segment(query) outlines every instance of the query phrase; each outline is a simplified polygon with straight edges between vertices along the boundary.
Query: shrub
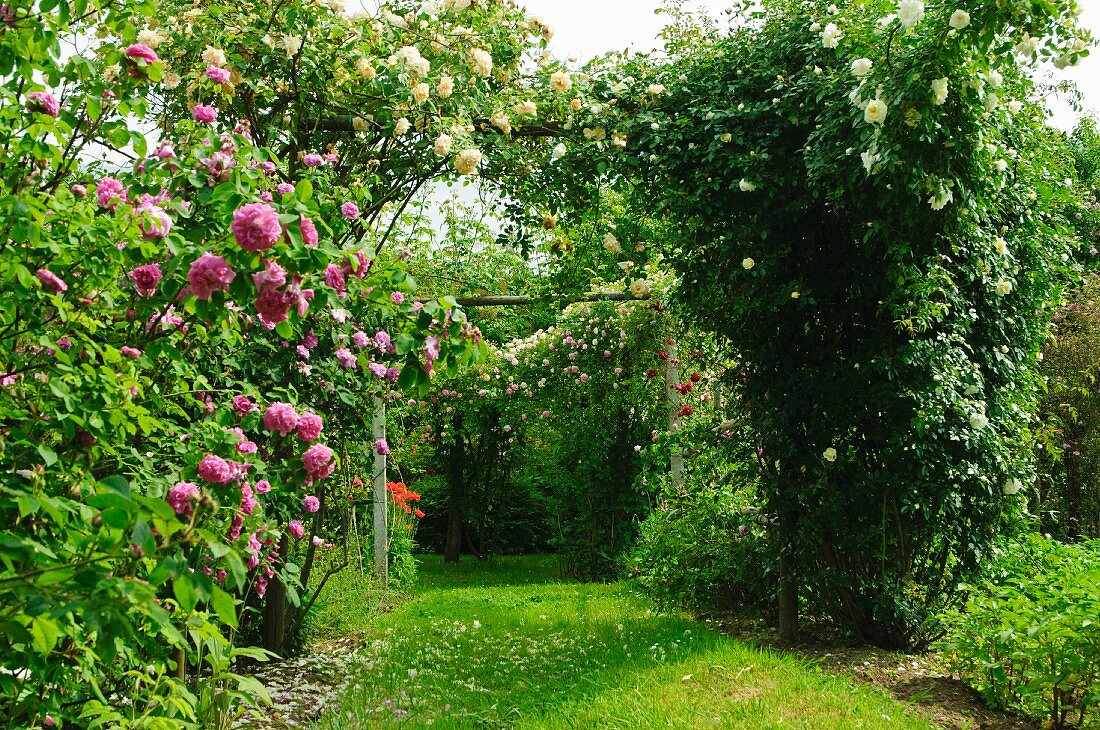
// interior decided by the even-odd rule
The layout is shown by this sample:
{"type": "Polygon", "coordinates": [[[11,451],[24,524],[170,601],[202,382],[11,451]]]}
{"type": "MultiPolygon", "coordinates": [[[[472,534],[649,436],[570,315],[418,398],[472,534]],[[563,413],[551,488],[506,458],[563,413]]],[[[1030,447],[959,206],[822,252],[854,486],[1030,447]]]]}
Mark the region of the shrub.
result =
{"type": "Polygon", "coordinates": [[[988,581],[972,588],[965,607],[944,617],[949,633],[941,644],[952,667],[984,695],[990,704],[1038,718],[1046,716],[1053,727],[1079,726],[1090,708],[1100,700],[1100,542],[1067,545],[1033,535],[1010,544],[993,566],[988,581]]]}
{"type": "Polygon", "coordinates": [[[1057,337],[1044,350],[1043,371],[1047,379],[1047,389],[1042,402],[1045,428],[1044,435],[1038,509],[1041,515],[1043,528],[1060,537],[1100,537],[1100,394],[1095,387],[1100,373],[1100,275],[1092,274],[1086,278],[1077,296],[1058,313],[1057,337]]]}

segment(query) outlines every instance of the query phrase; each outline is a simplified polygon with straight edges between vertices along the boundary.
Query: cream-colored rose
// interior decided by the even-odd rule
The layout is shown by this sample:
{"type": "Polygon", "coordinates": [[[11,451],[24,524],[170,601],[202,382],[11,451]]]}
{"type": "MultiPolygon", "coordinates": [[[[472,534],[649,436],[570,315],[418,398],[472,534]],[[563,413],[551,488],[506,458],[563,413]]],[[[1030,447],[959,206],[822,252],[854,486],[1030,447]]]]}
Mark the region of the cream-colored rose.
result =
{"type": "Polygon", "coordinates": [[[469,175],[476,171],[482,159],[482,153],[477,148],[470,148],[459,152],[454,161],[454,167],[461,175],[469,175]]]}
{"type": "Polygon", "coordinates": [[[948,97],[949,92],[948,85],[948,79],[946,77],[933,80],[931,84],[932,92],[932,100],[934,105],[941,105],[945,103],[948,97]]]}
{"type": "Polygon", "coordinates": [[[165,75],[162,82],[165,88],[170,89],[174,89],[178,87],[181,82],[181,76],[173,72],[165,75]]]}
{"type": "Polygon", "coordinates": [[[567,152],[567,146],[563,143],[558,143],[552,150],[551,160],[556,161],[561,159],[566,156],[567,152]]]}
{"type": "Polygon", "coordinates": [[[950,16],[949,23],[950,27],[955,29],[960,30],[966,27],[970,24],[970,17],[969,13],[962,9],[958,9],[950,16]]]}
{"type": "Polygon", "coordinates": [[[352,124],[353,130],[359,132],[366,131],[368,127],[368,123],[366,119],[357,116],[352,119],[352,124]]]}
{"type": "Polygon", "coordinates": [[[559,93],[566,93],[570,91],[572,87],[572,80],[568,73],[562,71],[558,71],[551,74],[550,79],[550,85],[553,90],[559,93]]]}
{"type": "Polygon", "coordinates": [[[822,43],[825,48],[834,49],[838,47],[840,39],[843,37],[843,34],[835,23],[828,23],[822,31],[822,43]]]}
{"type": "Polygon", "coordinates": [[[632,296],[637,299],[647,298],[650,294],[650,290],[647,282],[643,279],[638,279],[631,283],[630,289],[632,296]]]}
{"type": "Polygon", "coordinates": [[[571,100],[570,105],[571,109],[575,111],[580,111],[583,107],[583,101],[579,98],[575,98],[571,100]]]}
{"type": "Polygon", "coordinates": [[[620,253],[622,249],[621,245],[613,233],[608,232],[603,239],[603,246],[605,250],[614,255],[620,253]]]}
{"type": "Polygon", "coordinates": [[[430,96],[430,89],[427,83],[421,82],[414,86],[412,90],[412,97],[415,103],[421,104],[427,101],[430,96]]]}
{"type": "Polygon", "coordinates": [[[647,93],[651,95],[659,95],[666,92],[667,88],[661,84],[655,83],[649,85],[646,90],[647,93]]]}
{"type": "Polygon", "coordinates": [[[1003,255],[1008,255],[1009,251],[1007,243],[1003,237],[997,237],[994,241],[994,247],[998,254],[1003,255]]]}
{"type": "Polygon", "coordinates": [[[618,132],[612,134],[611,140],[611,144],[616,147],[623,148],[627,147],[627,138],[625,134],[618,132]]]}
{"type": "Polygon", "coordinates": [[[537,106],[534,101],[527,100],[520,102],[514,105],[514,111],[520,116],[530,116],[532,117],[537,116],[537,106]]]}
{"type": "Polygon", "coordinates": [[[873,62],[867,58],[857,58],[851,64],[851,70],[854,76],[859,77],[864,77],[872,70],[873,62]]]}
{"type": "Polygon", "coordinates": [[[491,54],[486,50],[479,48],[475,48],[470,50],[470,61],[474,71],[480,76],[487,77],[491,75],[493,68],[493,60],[491,54]]]}
{"type": "Polygon", "coordinates": [[[443,76],[440,80],[437,86],[437,93],[440,98],[447,98],[452,95],[454,88],[454,79],[450,76],[443,76]]]}
{"type": "Polygon", "coordinates": [[[147,45],[151,48],[155,49],[165,40],[163,36],[156,31],[151,29],[145,29],[138,33],[135,42],[147,45]]]}
{"type": "Polygon", "coordinates": [[[756,185],[748,180],[743,178],[739,182],[739,189],[744,192],[751,192],[756,190],[756,185]]]}
{"type": "Polygon", "coordinates": [[[497,111],[490,118],[490,123],[506,135],[510,135],[512,130],[511,121],[507,114],[501,111],[497,111]]]}
{"type": "Polygon", "coordinates": [[[282,45],[286,52],[287,58],[293,58],[299,51],[303,42],[302,36],[298,35],[285,35],[282,39],[282,45]]]}
{"type": "Polygon", "coordinates": [[[367,58],[359,58],[356,64],[356,70],[367,82],[372,81],[377,75],[377,71],[367,58]]]}
{"type": "Polygon", "coordinates": [[[1000,296],[1005,296],[1012,292],[1013,288],[1012,283],[1006,280],[999,280],[996,285],[996,293],[1000,296]]]}
{"type": "Polygon", "coordinates": [[[406,117],[400,117],[395,124],[394,135],[398,137],[405,135],[411,127],[411,123],[406,117]]]}
{"type": "Polygon", "coordinates": [[[745,257],[740,265],[746,270],[751,270],[755,265],[754,259],[750,257],[745,257]]]}
{"type": "Polygon", "coordinates": [[[888,106],[884,100],[876,98],[870,101],[864,111],[864,117],[866,122],[873,124],[880,124],[884,122],[888,112],[888,106]]]}
{"type": "Polygon", "coordinates": [[[603,127],[597,128],[589,128],[585,127],[582,131],[584,137],[591,140],[598,141],[605,139],[606,135],[606,131],[603,127]]]}
{"type": "Polygon", "coordinates": [[[452,137],[446,133],[441,133],[434,142],[433,151],[439,156],[444,157],[449,154],[453,143],[452,137]]]}
{"type": "Polygon", "coordinates": [[[227,59],[223,50],[211,46],[207,46],[201,55],[203,62],[210,66],[224,67],[227,63],[227,59]]]}

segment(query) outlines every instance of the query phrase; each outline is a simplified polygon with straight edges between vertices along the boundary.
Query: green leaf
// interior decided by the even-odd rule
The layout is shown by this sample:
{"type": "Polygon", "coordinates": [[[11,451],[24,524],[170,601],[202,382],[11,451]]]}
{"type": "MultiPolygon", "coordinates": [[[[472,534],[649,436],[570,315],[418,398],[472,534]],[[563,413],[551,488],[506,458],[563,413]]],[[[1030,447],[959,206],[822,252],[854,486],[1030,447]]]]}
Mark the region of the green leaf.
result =
{"type": "Polygon", "coordinates": [[[198,599],[193,582],[190,575],[185,573],[177,578],[173,584],[173,593],[181,608],[186,612],[192,612],[195,608],[198,599]]]}
{"type": "Polygon", "coordinates": [[[215,586],[213,590],[211,602],[216,614],[223,623],[233,628],[237,628],[236,602],[230,594],[223,590],[215,586]]]}
{"type": "Polygon", "coordinates": [[[301,179],[295,187],[295,195],[297,199],[304,202],[311,199],[313,194],[313,187],[311,182],[307,179],[301,179]]]}
{"type": "Polygon", "coordinates": [[[37,448],[38,453],[42,456],[46,467],[50,467],[57,463],[58,459],[57,453],[43,444],[39,444],[37,448]]]}
{"type": "Polygon", "coordinates": [[[53,649],[57,642],[59,634],[58,626],[53,620],[46,616],[39,616],[32,621],[30,629],[34,647],[43,654],[49,654],[53,649]]]}

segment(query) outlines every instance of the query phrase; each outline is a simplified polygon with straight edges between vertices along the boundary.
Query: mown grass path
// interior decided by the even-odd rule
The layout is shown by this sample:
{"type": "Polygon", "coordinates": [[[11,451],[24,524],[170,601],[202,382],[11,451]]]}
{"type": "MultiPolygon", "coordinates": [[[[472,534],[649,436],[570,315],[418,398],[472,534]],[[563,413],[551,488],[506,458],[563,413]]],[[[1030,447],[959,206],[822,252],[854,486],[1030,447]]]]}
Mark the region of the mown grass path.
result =
{"type": "Polygon", "coordinates": [[[435,556],[421,564],[421,585],[413,599],[373,623],[354,678],[341,700],[316,725],[324,729],[390,727],[497,728],[930,728],[887,696],[819,672],[798,661],[728,638],[684,617],[654,612],[648,602],[621,585],[579,584],[558,580],[555,559],[541,556],[446,566],[435,556]]]}

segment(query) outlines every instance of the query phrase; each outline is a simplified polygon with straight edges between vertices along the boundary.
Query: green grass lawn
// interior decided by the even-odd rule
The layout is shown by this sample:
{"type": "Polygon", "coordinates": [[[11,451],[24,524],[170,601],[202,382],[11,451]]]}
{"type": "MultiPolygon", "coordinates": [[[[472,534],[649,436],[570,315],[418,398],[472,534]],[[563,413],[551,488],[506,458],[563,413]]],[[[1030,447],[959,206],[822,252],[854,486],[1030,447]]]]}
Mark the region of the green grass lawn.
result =
{"type": "Polygon", "coordinates": [[[497,558],[487,563],[464,559],[460,566],[444,566],[438,557],[427,558],[421,563],[420,586],[414,597],[392,613],[376,617],[369,626],[358,675],[339,704],[317,723],[318,728],[407,727],[478,728],[930,728],[889,697],[819,672],[798,661],[756,648],[709,630],[683,616],[655,612],[647,601],[622,585],[580,584],[559,580],[554,557],[497,558]]]}

